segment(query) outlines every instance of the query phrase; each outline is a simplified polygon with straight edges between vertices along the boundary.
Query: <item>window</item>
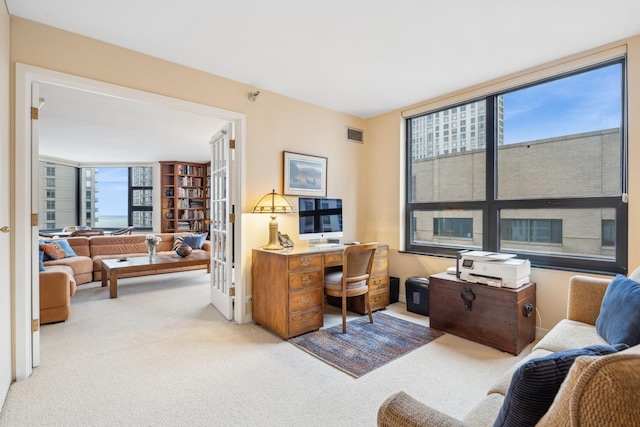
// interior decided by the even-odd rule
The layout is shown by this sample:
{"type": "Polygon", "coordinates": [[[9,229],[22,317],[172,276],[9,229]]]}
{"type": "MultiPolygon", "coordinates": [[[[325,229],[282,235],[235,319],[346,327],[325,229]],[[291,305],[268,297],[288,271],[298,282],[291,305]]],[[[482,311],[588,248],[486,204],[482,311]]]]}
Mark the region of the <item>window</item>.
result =
{"type": "Polygon", "coordinates": [[[602,227],[601,231],[602,235],[601,239],[602,241],[602,246],[615,246],[615,220],[602,220],[602,227]]]}
{"type": "Polygon", "coordinates": [[[625,59],[612,61],[527,85],[407,119],[407,161],[406,250],[410,252],[454,257],[460,249],[476,249],[514,253],[531,261],[533,266],[620,273],[627,273],[627,204],[623,201],[626,190],[625,91],[625,59]],[[414,125],[415,121],[424,118],[452,117],[456,108],[464,112],[471,125],[470,147],[448,156],[436,148],[444,142],[438,135],[420,148],[421,156],[412,156],[417,147],[412,142],[422,130],[414,125]]]}
{"type": "Polygon", "coordinates": [[[553,243],[562,244],[562,220],[558,219],[501,219],[501,237],[502,241],[508,240],[522,242],[549,243],[553,243]]]}
{"type": "Polygon", "coordinates": [[[49,209],[55,209],[55,200],[47,200],[46,203],[46,208],[49,209]]]}
{"type": "Polygon", "coordinates": [[[473,220],[470,218],[433,218],[434,223],[433,224],[434,236],[447,237],[472,238],[473,232],[473,220]]]}

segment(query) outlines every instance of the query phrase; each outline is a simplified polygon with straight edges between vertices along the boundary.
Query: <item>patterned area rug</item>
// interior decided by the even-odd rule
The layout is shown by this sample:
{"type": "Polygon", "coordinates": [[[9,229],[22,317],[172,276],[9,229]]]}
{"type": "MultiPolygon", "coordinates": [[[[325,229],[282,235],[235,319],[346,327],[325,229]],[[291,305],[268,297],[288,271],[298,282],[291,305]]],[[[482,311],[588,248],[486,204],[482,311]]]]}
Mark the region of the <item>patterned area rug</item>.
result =
{"type": "Polygon", "coordinates": [[[374,324],[369,323],[368,315],[347,322],[347,334],[342,334],[342,323],[333,327],[292,338],[288,341],[321,360],[357,378],[383,365],[426,344],[445,333],[379,312],[374,312],[374,324]]]}

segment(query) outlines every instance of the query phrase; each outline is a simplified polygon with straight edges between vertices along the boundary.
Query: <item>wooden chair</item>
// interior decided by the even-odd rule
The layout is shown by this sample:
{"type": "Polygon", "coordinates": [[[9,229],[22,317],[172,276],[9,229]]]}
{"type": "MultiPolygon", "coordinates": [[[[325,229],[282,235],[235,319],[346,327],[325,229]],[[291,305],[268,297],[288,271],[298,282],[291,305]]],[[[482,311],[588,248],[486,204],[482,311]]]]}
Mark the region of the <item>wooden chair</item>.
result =
{"type": "Polygon", "coordinates": [[[130,226],[112,232],[109,234],[114,235],[131,235],[135,227],[134,226],[130,226]]]}
{"type": "Polygon", "coordinates": [[[69,237],[86,236],[91,236],[104,235],[104,230],[100,229],[89,229],[87,230],[78,230],[72,231],[69,237]]]}
{"type": "Polygon", "coordinates": [[[375,252],[378,246],[377,242],[364,244],[349,246],[344,250],[342,271],[331,272],[325,275],[324,287],[325,295],[335,297],[341,297],[343,333],[346,333],[346,324],[347,298],[364,295],[365,307],[369,317],[370,323],[374,323],[370,307],[369,294],[369,279],[371,272],[375,252]]]}

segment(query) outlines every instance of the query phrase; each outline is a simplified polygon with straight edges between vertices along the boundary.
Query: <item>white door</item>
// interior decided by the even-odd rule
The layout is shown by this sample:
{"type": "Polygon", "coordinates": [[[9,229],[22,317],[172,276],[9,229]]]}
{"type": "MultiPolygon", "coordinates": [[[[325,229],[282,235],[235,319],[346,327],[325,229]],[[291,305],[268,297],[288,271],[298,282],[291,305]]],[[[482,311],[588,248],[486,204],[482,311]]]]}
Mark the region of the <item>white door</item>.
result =
{"type": "MultiPolygon", "coordinates": [[[[32,83],[31,108],[32,112],[31,129],[31,208],[32,218],[38,214],[39,184],[39,126],[38,117],[41,104],[41,100],[39,96],[39,82],[32,83]]],[[[39,250],[38,241],[39,236],[37,223],[35,227],[32,222],[32,261],[32,308],[32,320],[38,327],[32,329],[32,367],[40,366],[40,347],[39,324],[39,281],[38,254],[39,250]]]]}
{"type": "Polygon", "coordinates": [[[210,194],[210,235],[212,245],[211,258],[211,303],[228,319],[232,321],[234,317],[233,278],[233,245],[234,239],[232,218],[234,202],[230,197],[234,193],[231,188],[232,183],[230,178],[232,174],[234,151],[231,145],[231,134],[232,126],[230,123],[211,139],[211,165],[209,190],[210,194]]]}
{"type": "MultiPolygon", "coordinates": [[[[11,188],[9,157],[10,150],[9,143],[9,121],[9,68],[7,63],[2,65],[6,65],[2,71],[2,86],[0,90],[0,98],[3,103],[0,109],[0,127],[1,131],[0,138],[0,168],[0,254],[11,254],[10,241],[10,200],[11,188]]],[[[11,256],[0,256],[0,408],[1,408],[12,380],[12,342],[11,335],[12,323],[10,272],[11,256]]],[[[8,58],[8,42],[2,41],[8,58]]]]}

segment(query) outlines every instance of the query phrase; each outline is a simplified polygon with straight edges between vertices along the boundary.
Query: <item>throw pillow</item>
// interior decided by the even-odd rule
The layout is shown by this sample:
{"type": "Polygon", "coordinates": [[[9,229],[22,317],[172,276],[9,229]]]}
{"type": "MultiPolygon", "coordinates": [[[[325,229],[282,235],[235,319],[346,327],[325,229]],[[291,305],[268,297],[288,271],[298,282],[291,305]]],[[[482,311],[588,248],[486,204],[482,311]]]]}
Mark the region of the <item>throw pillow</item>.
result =
{"type": "MultiPolygon", "coordinates": [[[[66,257],[72,257],[76,256],[76,254],[70,245],[67,240],[61,239],[57,240],[40,240],[40,244],[46,244],[57,243],[64,251],[66,255],[66,257]]],[[[44,260],[48,260],[46,258],[46,256],[44,260]]]]}
{"type": "Polygon", "coordinates": [[[41,272],[46,270],[46,269],[43,262],[44,256],[44,252],[43,250],[39,250],[39,271],[41,272]]]}
{"type": "Polygon", "coordinates": [[[180,234],[178,235],[174,235],[174,240],[172,248],[173,251],[177,250],[177,249],[183,245],[183,240],[185,236],[184,234],[180,234]]]}
{"type": "Polygon", "coordinates": [[[184,236],[183,243],[184,245],[188,245],[189,246],[193,249],[201,249],[208,234],[209,233],[203,233],[199,234],[194,234],[186,236],[184,236]]]}
{"type": "Polygon", "coordinates": [[[66,253],[59,243],[53,242],[54,243],[41,244],[39,245],[40,249],[44,251],[44,253],[49,259],[54,260],[62,259],[67,257],[66,253]]]}
{"type": "Polygon", "coordinates": [[[614,346],[597,345],[553,353],[545,357],[532,359],[519,367],[512,376],[512,380],[497,418],[494,423],[494,427],[518,427],[535,426],[550,407],[561,385],[575,360],[579,356],[595,356],[613,353],[626,349],[627,345],[622,344],[614,346]]]}
{"type": "Polygon", "coordinates": [[[631,347],[640,344],[640,309],[640,283],[621,275],[617,275],[611,282],[607,288],[603,299],[600,312],[596,322],[596,331],[610,344],[624,343],[631,347]]]}

